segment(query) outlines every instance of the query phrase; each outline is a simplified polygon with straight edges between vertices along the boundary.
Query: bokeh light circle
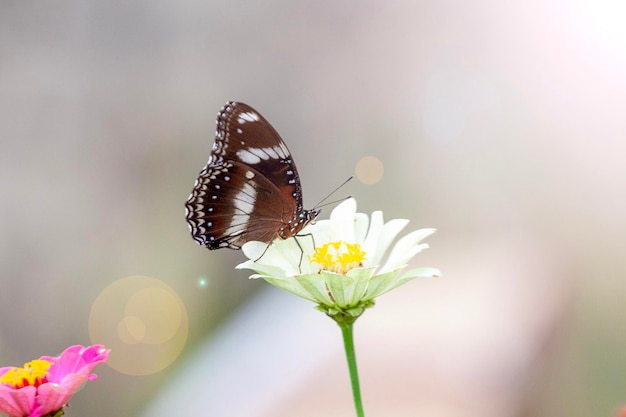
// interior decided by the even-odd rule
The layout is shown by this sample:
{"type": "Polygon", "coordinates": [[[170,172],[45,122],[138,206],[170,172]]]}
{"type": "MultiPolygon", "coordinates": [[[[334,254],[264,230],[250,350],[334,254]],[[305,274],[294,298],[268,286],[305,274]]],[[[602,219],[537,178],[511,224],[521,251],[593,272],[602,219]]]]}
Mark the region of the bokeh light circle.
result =
{"type": "Polygon", "coordinates": [[[381,160],[376,157],[372,156],[367,156],[360,159],[357,163],[355,172],[357,177],[362,183],[370,185],[378,183],[383,177],[384,173],[384,166],[381,160]]]}
{"type": "Polygon", "coordinates": [[[201,289],[205,289],[209,287],[209,279],[203,276],[197,279],[197,287],[201,289]]]}
{"type": "Polygon", "coordinates": [[[126,344],[133,344],[141,342],[144,338],[146,333],[146,327],[143,321],[140,317],[132,316],[125,316],[119,321],[117,330],[119,338],[126,344]]]}
{"type": "Polygon", "coordinates": [[[106,287],[98,296],[92,305],[89,321],[89,332],[92,344],[102,344],[111,349],[108,365],[122,373],[132,375],[149,375],[160,371],[170,365],[178,356],[186,343],[188,332],[188,317],[185,307],[180,298],[172,288],[156,278],[144,276],[131,276],[119,280],[106,287]]]}

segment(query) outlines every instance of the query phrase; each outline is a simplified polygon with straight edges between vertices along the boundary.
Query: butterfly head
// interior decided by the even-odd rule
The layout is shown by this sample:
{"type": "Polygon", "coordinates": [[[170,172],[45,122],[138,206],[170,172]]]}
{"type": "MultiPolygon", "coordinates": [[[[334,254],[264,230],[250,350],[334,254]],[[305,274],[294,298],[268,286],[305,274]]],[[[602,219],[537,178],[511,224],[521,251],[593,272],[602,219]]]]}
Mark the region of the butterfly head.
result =
{"type": "Polygon", "coordinates": [[[306,210],[302,211],[299,215],[300,222],[304,225],[306,225],[310,223],[314,224],[316,217],[320,214],[321,210],[319,209],[312,209],[310,210],[306,210]]]}

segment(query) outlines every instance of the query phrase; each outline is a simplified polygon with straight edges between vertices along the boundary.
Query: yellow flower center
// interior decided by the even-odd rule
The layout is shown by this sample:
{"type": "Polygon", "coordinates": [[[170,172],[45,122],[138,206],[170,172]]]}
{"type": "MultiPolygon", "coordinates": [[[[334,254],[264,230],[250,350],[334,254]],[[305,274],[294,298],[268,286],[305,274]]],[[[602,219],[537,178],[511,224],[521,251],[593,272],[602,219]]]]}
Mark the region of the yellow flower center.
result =
{"type": "Polygon", "coordinates": [[[322,269],[338,273],[343,274],[354,268],[361,266],[363,260],[366,260],[366,253],[361,250],[360,244],[352,244],[342,241],[335,241],[327,243],[320,247],[316,248],[315,253],[311,256],[311,261],[320,264],[322,269]]]}
{"type": "Polygon", "coordinates": [[[47,381],[48,370],[52,364],[51,362],[44,360],[37,359],[25,364],[23,368],[13,367],[0,377],[0,383],[16,388],[21,388],[27,386],[38,386],[47,381]]]}

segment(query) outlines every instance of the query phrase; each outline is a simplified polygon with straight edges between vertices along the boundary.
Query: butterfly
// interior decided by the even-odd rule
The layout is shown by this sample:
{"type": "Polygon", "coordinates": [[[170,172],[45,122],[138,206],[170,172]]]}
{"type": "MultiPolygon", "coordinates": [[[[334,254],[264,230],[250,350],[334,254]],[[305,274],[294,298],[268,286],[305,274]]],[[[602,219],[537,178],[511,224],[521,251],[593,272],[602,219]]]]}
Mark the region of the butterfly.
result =
{"type": "Polygon", "coordinates": [[[285,239],[296,236],[305,226],[316,218],[320,211],[303,209],[301,182],[290,152],[278,133],[260,113],[247,104],[230,101],[218,113],[215,140],[207,164],[202,170],[185,205],[187,222],[194,240],[212,250],[221,248],[240,249],[243,244],[249,241],[259,241],[269,243],[277,238],[285,239]]]}

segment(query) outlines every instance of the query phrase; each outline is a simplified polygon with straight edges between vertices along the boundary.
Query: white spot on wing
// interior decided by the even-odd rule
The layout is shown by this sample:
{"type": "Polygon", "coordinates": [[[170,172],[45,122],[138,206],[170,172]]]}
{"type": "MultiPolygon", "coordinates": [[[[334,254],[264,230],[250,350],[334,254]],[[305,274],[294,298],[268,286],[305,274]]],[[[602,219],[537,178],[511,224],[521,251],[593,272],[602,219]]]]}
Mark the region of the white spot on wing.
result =
{"type": "Polygon", "coordinates": [[[245,150],[241,150],[237,151],[237,155],[244,163],[249,164],[256,164],[260,162],[261,158],[253,153],[250,149],[243,149],[245,150]]]}
{"type": "Polygon", "coordinates": [[[281,151],[279,147],[274,147],[270,148],[263,148],[262,151],[263,151],[272,158],[276,159],[280,159],[280,151],[281,151]]]}
{"type": "Polygon", "coordinates": [[[235,207],[235,214],[232,219],[230,224],[224,233],[227,235],[238,235],[248,228],[248,224],[250,217],[250,213],[253,211],[256,200],[257,192],[251,184],[244,183],[243,188],[234,196],[233,204],[235,207]]]}
{"type": "Polygon", "coordinates": [[[281,142],[279,145],[281,150],[281,155],[285,156],[286,157],[290,155],[288,150],[285,144],[281,142]]]}
{"type": "Polygon", "coordinates": [[[242,124],[246,122],[251,122],[258,121],[259,119],[259,115],[254,112],[250,111],[248,112],[244,112],[239,115],[238,119],[238,123],[242,124]]]}
{"type": "Polygon", "coordinates": [[[273,146],[275,147],[257,148],[250,148],[244,149],[237,151],[237,155],[244,163],[251,164],[258,164],[261,160],[276,159],[280,159],[287,155],[283,154],[283,150],[281,146],[273,146]]]}

